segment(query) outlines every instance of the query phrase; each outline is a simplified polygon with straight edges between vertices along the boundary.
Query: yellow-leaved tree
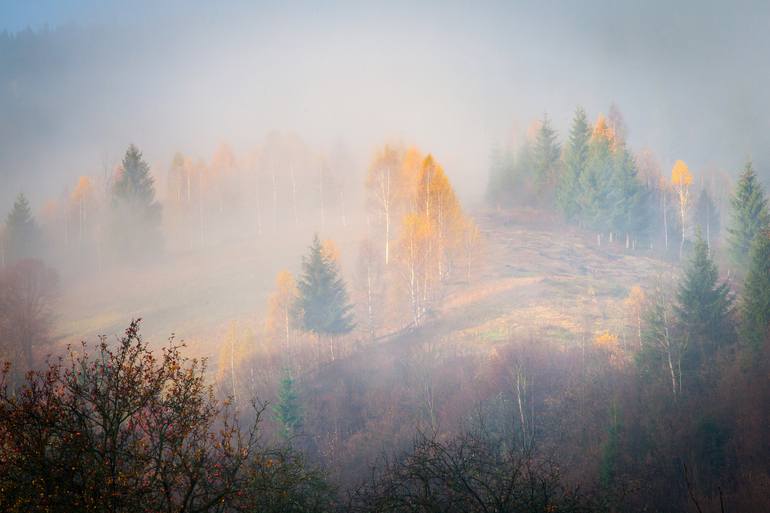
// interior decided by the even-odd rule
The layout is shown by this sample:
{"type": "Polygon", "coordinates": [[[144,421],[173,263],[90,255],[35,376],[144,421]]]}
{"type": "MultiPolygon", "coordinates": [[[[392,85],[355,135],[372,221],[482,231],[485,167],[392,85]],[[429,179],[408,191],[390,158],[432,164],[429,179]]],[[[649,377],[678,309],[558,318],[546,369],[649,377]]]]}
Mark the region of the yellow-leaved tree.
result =
{"type": "Polygon", "coordinates": [[[400,269],[409,299],[413,323],[417,325],[421,324],[426,311],[429,298],[429,292],[432,284],[428,263],[431,234],[430,224],[424,215],[417,213],[409,213],[403,219],[398,248],[399,252],[400,269]]]}
{"type": "Polygon", "coordinates": [[[437,281],[442,281],[449,275],[453,261],[461,247],[463,230],[465,221],[461,208],[449,181],[442,167],[429,155],[424,159],[418,184],[417,199],[417,212],[425,217],[430,229],[430,240],[429,255],[433,269],[436,275],[437,281]]]}
{"type": "Polygon", "coordinates": [[[678,197],[680,212],[681,233],[680,254],[680,258],[682,257],[684,245],[686,229],[686,213],[689,203],[689,198],[690,186],[693,180],[693,177],[689,170],[687,165],[681,160],[677,160],[672,168],[671,183],[675,189],[678,197]]]}
{"type": "Polygon", "coordinates": [[[87,176],[80,176],[78,182],[71,195],[71,201],[77,212],[78,222],[78,237],[79,243],[82,247],[86,234],[88,213],[94,200],[94,187],[91,179],[87,176]]]}
{"type": "Polygon", "coordinates": [[[220,347],[217,369],[217,381],[229,389],[229,394],[237,404],[240,391],[244,391],[254,387],[249,387],[246,379],[240,379],[243,375],[250,371],[253,378],[253,369],[248,369],[246,363],[253,358],[256,346],[253,333],[248,330],[239,328],[237,321],[231,321],[220,347]]]}
{"type": "Polygon", "coordinates": [[[366,180],[367,205],[381,227],[384,250],[384,261],[387,266],[390,260],[390,242],[392,238],[392,228],[393,220],[397,218],[397,205],[402,188],[401,184],[402,176],[402,151],[397,147],[390,145],[386,145],[377,152],[369,168],[366,180]]]}
{"type": "Polygon", "coordinates": [[[273,343],[281,347],[281,353],[290,358],[292,350],[292,309],[298,294],[296,282],[292,274],[285,270],[278,273],[275,284],[276,288],[269,300],[266,324],[266,329],[268,336],[273,343]]]}

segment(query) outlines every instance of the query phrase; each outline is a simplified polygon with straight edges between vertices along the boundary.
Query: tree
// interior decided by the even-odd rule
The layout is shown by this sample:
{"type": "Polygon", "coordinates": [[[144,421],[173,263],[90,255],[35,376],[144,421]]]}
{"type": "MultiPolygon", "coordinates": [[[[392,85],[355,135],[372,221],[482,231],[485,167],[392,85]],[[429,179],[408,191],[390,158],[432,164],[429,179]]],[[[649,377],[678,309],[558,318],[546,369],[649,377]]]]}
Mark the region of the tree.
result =
{"type": "Polygon", "coordinates": [[[580,211],[578,200],[580,196],[581,177],[585,171],[588,160],[591,131],[587,121],[586,114],[582,107],[578,107],[574,117],[568,143],[564,153],[564,173],[557,186],[557,204],[568,221],[576,221],[580,211]]]}
{"type": "Polygon", "coordinates": [[[367,199],[369,206],[374,212],[383,230],[382,238],[384,247],[384,259],[386,267],[390,260],[390,242],[392,237],[391,230],[393,218],[395,214],[397,198],[400,191],[399,181],[401,177],[401,164],[402,156],[394,146],[386,145],[375,157],[371,165],[366,179],[367,199]]]}
{"type": "Polygon", "coordinates": [[[281,428],[281,435],[288,441],[301,432],[303,421],[302,410],[298,395],[296,391],[294,381],[289,370],[285,368],[279,387],[277,401],[273,408],[274,415],[281,428]]]}
{"type": "Polygon", "coordinates": [[[692,346],[699,349],[701,359],[732,341],[733,329],[731,318],[732,297],[727,284],[718,282],[719,277],[717,268],[710,256],[708,248],[700,233],[696,231],[696,238],[691,259],[688,264],[678,290],[676,312],[684,334],[693,342],[692,346]]]}
{"type": "Polygon", "coordinates": [[[755,237],[750,254],[751,259],[744,287],[741,305],[741,316],[740,333],[742,341],[756,350],[760,349],[768,336],[770,328],[770,232],[764,232],[755,237]]]}
{"type": "Polygon", "coordinates": [[[11,372],[8,376],[12,388],[20,383],[23,375],[35,366],[35,350],[49,342],[49,332],[52,321],[52,304],[58,290],[58,278],[55,272],[37,260],[26,259],[0,270],[0,361],[8,361],[12,363],[11,372]]]}
{"type": "Polygon", "coordinates": [[[639,349],[641,349],[643,345],[642,328],[642,317],[646,303],[646,296],[644,290],[639,285],[635,285],[630,288],[628,297],[624,301],[626,307],[628,307],[631,313],[637,334],[639,349]]]}
{"type": "Polygon", "coordinates": [[[240,383],[240,375],[245,366],[244,363],[252,359],[255,347],[253,334],[247,329],[239,328],[237,321],[231,321],[226,332],[224,339],[219,344],[220,349],[217,367],[217,381],[226,387],[227,395],[237,407],[239,403],[239,391],[243,389],[245,383],[240,383]]]}
{"type": "Polygon", "coordinates": [[[430,245],[431,231],[430,224],[422,214],[410,213],[403,220],[399,245],[399,257],[401,274],[408,294],[412,320],[415,326],[420,325],[427,310],[432,276],[428,271],[428,258],[430,245]]]}
{"type": "Polygon", "coordinates": [[[689,191],[693,178],[686,164],[682,160],[677,160],[672,168],[671,183],[676,191],[679,203],[681,228],[680,260],[683,256],[686,228],[686,214],[689,204],[689,191]]]}
{"type": "Polygon", "coordinates": [[[358,298],[355,302],[360,309],[358,319],[364,319],[364,327],[366,336],[369,340],[373,340],[381,326],[384,315],[384,302],[386,283],[384,272],[384,263],[381,254],[369,240],[363,240],[360,245],[357,264],[355,284],[358,298]]]}
{"type": "Polygon", "coordinates": [[[611,130],[618,145],[625,145],[627,138],[627,127],[623,116],[617,104],[613,102],[610,106],[608,112],[608,125],[611,130]]]}
{"type": "Polygon", "coordinates": [[[620,234],[625,233],[626,249],[631,246],[631,235],[640,236],[646,233],[649,220],[647,197],[647,192],[639,180],[635,160],[626,147],[616,139],[612,165],[611,190],[610,189],[608,210],[612,221],[612,229],[620,234]]]}
{"type": "MultiPolygon", "coordinates": [[[[325,255],[320,239],[316,235],[307,255],[302,262],[303,273],[298,283],[299,296],[294,306],[295,315],[299,329],[316,334],[320,342],[322,335],[331,336],[345,334],[351,331],[354,326],[353,318],[344,281],[340,276],[337,264],[325,255]]],[[[332,358],[334,358],[334,350],[333,341],[329,341],[332,358]]]]}
{"type": "Polygon", "coordinates": [[[225,143],[221,143],[214,153],[209,167],[215,196],[216,208],[221,216],[224,212],[226,202],[232,202],[234,184],[232,184],[236,167],[237,166],[234,154],[230,146],[225,143]]]}
{"type": "Polygon", "coordinates": [[[71,202],[76,206],[78,221],[78,238],[82,250],[87,231],[88,215],[93,203],[94,188],[91,179],[87,176],[80,176],[77,184],[71,195],[71,202]]]}
{"type": "Polygon", "coordinates": [[[139,335],[139,321],[134,321],[113,348],[103,338],[92,355],[87,344],[69,351],[66,357],[52,361],[44,371],[29,374],[21,394],[7,389],[7,370],[0,375],[0,448],[0,510],[14,513],[31,511],[68,512],[138,512],[220,513],[226,511],[321,511],[315,502],[330,499],[318,476],[304,470],[294,453],[261,446],[259,426],[264,407],[257,407],[254,420],[242,429],[235,411],[214,399],[212,388],[206,385],[204,363],[181,356],[181,346],[171,340],[161,351],[153,353],[139,335]]]}
{"type": "Polygon", "coordinates": [[[693,215],[694,215],[693,224],[701,233],[705,233],[707,246],[711,250],[711,241],[718,237],[720,226],[720,217],[719,212],[710,195],[705,186],[701,191],[696,202],[693,215]]]}
{"type": "Polygon", "coordinates": [[[352,494],[351,513],[398,513],[403,512],[424,513],[549,512],[572,513],[593,511],[593,503],[578,490],[563,484],[558,464],[546,458],[540,457],[528,449],[521,450],[483,430],[479,432],[463,433],[449,439],[419,434],[410,451],[401,457],[387,461],[371,476],[371,480],[352,494]]]}
{"type": "Polygon", "coordinates": [[[680,335],[676,329],[674,322],[674,313],[671,302],[662,286],[658,286],[649,301],[643,315],[644,322],[642,332],[643,348],[637,356],[638,363],[643,367],[661,360],[671,384],[672,395],[676,397],[682,393],[682,361],[688,346],[688,339],[680,335]]]}
{"type": "Polygon", "coordinates": [[[731,221],[728,230],[728,240],[730,248],[730,256],[740,272],[748,266],[751,245],[755,237],[770,226],[770,215],[767,204],[767,200],[750,161],[745,167],[736,186],[734,194],[731,200],[731,221]]]}
{"type": "Polygon", "coordinates": [[[135,258],[144,253],[149,253],[148,249],[157,250],[161,240],[160,228],[161,218],[161,205],[156,201],[154,183],[149,166],[144,160],[138,148],[132,144],[127,150],[112,186],[112,232],[114,247],[118,254],[126,258],[135,258]]]}
{"type": "Polygon", "coordinates": [[[586,224],[600,233],[612,228],[610,208],[612,197],[613,157],[613,140],[611,130],[607,127],[605,118],[600,115],[594,127],[589,144],[588,158],[585,171],[580,177],[580,184],[579,189],[581,194],[578,198],[578,204],[581,216],[586,224]]]}
{"type": "Polygon", "coordinates": [[[427,270],[435,273],[435,281],[440,282],[448,277],[451,271],[453,261],[462,248],[462,235],[464,220],[462,210],[450,183],[441,165],[433,159],[431,154],[424,159],[417,190],[417,213],[424,217],[429,227],[430,233],[428,252],[429,261],[432,265],[427,270]]]}
{"type": "Polygon", "coordinates": [[[537,134],[533,150],[533,163],[538,196],[542,199],[547,195],[552,194],[553,190],[557,183],[559,176],[559,160],[561,151],[557,140],[556,133],[551,126],[548,116],[544,115],[537,134]]]}
{"type": "Polygon", "coordinates": [[[6,231],[7,261],[10,262],[36,256],[39,252],[41,248],[41,238],[39,229],[33,217],[29,203],[25,195],[21,192],[16,198],[12,209],[6,219],[5,225],[6,231]]]}
{"type": "Polygon", "coordinates": [[[275,284],[276,288],[269,300],[266,328],[268,333],[274,341],[280,341],[282,348],[282,353],[290,357],[292,350],[291,344],[292,320],[292,310],[293,306],[297,300],[298,292],[296,283],[292,274],[285,270],[278,273],[275,284]]]}

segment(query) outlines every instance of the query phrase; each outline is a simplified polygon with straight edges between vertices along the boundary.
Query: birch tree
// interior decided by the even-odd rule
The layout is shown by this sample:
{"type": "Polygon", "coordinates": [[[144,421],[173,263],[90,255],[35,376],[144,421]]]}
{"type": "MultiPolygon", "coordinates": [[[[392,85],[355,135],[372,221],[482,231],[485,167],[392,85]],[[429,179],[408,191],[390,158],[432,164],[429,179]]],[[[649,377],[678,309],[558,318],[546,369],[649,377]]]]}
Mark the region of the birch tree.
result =
{"type": "Polygon", "coordinates": [[[401,155],[399,150],[392,146],[386,144],[376,155],[369,168],[366,180],[367,202],[369,208],[379,220],[383,231],[382,237],[384,252],[384,260],[386,267],[390,261],[390,244],[392,236],[392,226],[394,217],[396,213],[396,205],[401,188],[399,183],[401,178],[401,155]]]}
{"type": "Polygon", "coordinates": [[[681,259],[683,254],[686,230],[686,215],[689,204],[689,198],[690,188],[693,178],[686,164],[682,160],[677,160],[672,169],[671,183],[676,192],[678,200],[680,213],[681,233],[680,249],[679,258],[681,259]]]}

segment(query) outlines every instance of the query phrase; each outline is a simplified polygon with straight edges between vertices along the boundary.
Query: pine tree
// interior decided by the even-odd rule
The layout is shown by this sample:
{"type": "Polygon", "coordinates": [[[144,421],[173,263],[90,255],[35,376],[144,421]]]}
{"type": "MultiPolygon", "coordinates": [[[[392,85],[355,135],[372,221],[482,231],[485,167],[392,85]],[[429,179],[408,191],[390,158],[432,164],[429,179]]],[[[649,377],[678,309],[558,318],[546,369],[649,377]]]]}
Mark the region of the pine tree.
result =
{"type": "Polygon", "coordinates": [[[26,196],[21,192],[17,197],[11,211],[8,215],[6,219],[7,256],[9,261],[12,261],[36,256],[40,249],[41,242],[39,229],[34,219],[26,196]]]}
{"type": "Polygon", "coordinates": [[[281,430],[281,434],[286,440],[290,440],[299,433],[301,432],[303,424],[303,417],[301,404],[296,390],[294,381],[288,369],[285,369],[279,386],[277,402],[273,407],[273,411],[276,421],[280,424],[281,430]]]}
{"type": "Polygon", "coordinates": [[[112,187],[112,234],[115,250],[124,257],[133,258],[144,252],[148,254],[156,250],[160,242],[161,205],[155,199],[154,181],[150,173],[149,165],[143,160],[141,152],[132,143],[127,150],[112,187]]]}
{"type": "Polygon", "coordinates": [[[711,249],[712,241],[718,238],[720,227],[720,217],[719,212],[710,195],[707,189],[705,188],[701,190],[695,205],[693,225],[705,235],[707,245],[711,249]]]}
{"type": "Polygon", "coordinates": [[[585,171],[589,154],[589,144],[591,132],[585,112],[581,106],[576,111],[564,157],[564,173],[557,187],[557,204],[568,221],[576,221],[580,211],[580,206],[578,200],[580,196],[581,177],[585,171]]]}
{"type": "Polygon", "coordinates": [[[320,241],[317,234],[309,250],[309,255],[303,259],[303,274],[298,284],[299,296],[294,308],[297,325],[304,331],[315,333],[319,338],[324,335],[338,335],[350,332],[354,326],[348,295],[344,282],[340,276],[336,262],[326,257],[320,241]]]}
{"type": "Polygon", "coordinates": [[[749,251],[754,238],[761,232],[767,229],[770,224],[770,216],[768,212],[767,201],[761,186],[753,169],[751,162],[748,162],[741,175],[731,202],[731,224],[728,230],[729,236],[730,254],[734,263],[741,269],[745,269],[749,261],[749,251]]]}
{"type": "Polygon", "coordinates": [[[750,253],[751,261],[745,283],[741,307],[741,317],[740,334],[743,342],[757,349],[761,348],[770,330],[770,232],[764,232],[755,238],[750,253]]]}
{"type": "Polygon", "coordinates": [[[707,246],[700,233],[696,231],[696,237],[692,256],[678,290],[676,312],[683,332],[691,341],[690,347],[699,349],[701,357],[714,352],[719,346],[730,342],[733,335],[731,319],[732,296],[726,283],[718,283],[718,270],[711,257],[707,246]]]}
{"type": "Polygon", "coordinates": [[[533,159],[534,170],[538,197],[542,199],[551,194],[556,184],[559,177],[559,168],[560,148],[556,138],[556,133],[552,128],[548,116],[544,115],[542,122],[538,131],[534,146],[533,159]]]}

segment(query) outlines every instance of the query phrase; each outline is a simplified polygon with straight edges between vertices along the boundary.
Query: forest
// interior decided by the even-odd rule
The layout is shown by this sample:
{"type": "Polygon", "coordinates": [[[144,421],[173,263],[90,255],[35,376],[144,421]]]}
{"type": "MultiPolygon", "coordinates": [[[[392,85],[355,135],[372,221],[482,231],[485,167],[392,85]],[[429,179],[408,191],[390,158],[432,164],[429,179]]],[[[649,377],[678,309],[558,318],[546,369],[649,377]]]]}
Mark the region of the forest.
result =
{"type": "MultiPolygon", "coordinates": [[[[506,75],[483,80],[497,95],[490,105],[472,77],[444,87],[442,64],[411,68],[435,51],[466,71],[486,70],[490,54],[506,59],[557,54],[545,43],[536,50],[510,44],[532,31],[522,19],[548,19],[538,6],[491,6],[481,14],[453,5],[437,16],[446,26],[424,29],[399,6],[386,15],[366,6],[341,15],[342,7],[192,6],[183,24],[174,4],[132,14],[115,5],[62,13],[51,5],[37,13],[9,7],[0,31],[0,104],[9,114],[0,124],[0,440],[0,510],[11,512],[538,512],[770,512],[770,160],[754,125],[735,128],[727,104],[707,103],[710,85],[690,90],[713,124],[681,135],[681,111],[654,111],[671,125],[658,127],[632,79],[578,95],[584,75],[574,75],[574,90],[558,87],[536,58],[527,79],[547,93],[507,88],[506,75]],[[275,81],[260,104],[248,92],[265,76],[275,81]],[[128,43],[138,52],[119,66],[112,61],[128,43]],[[407,90],[423,101],[397,107],[407,90]],[[709,131],[724,133],[724,144],[707,143],[709,131]],[[492,14],[522,31],[511,36],[492,14]],[[191,76],[205,61],[210,76],[191,76]],[[394,49],[378,45],[382,36],[392,37],[394,49]],[[199,34],[216,36],[205,50],[199,34]],[[164,47],[177,63],[155,54],[164,47]],[[323,101],[337,110],[324,118],[323,101]]],[[[666,65],[640,54],[646,25],[631,20],[661,12],[661,4],[606,14],[597,5],[574,16],[589,23],[617,22],[629,30],[623,52],[639,57],[651,77],[666,65]]],[[[607,80],[617,78],[590,36],[580,36],[580,48],[607,80]]],[[[710,11],[695,18],[691,36],[710,48],[710,11]]],[[[681,44],[669,58],[701,62],[696,48],[681,44]]],[[[740,17],[727,17],[719,33],[732,34],[740,17]]],[[[660,37],[680,28],[676,8],[660,37]]],[[[558,30],[573,26],[566,6],[558,30]]],[[[655,101],[680,99],[674,87],[655,101]]]]}

